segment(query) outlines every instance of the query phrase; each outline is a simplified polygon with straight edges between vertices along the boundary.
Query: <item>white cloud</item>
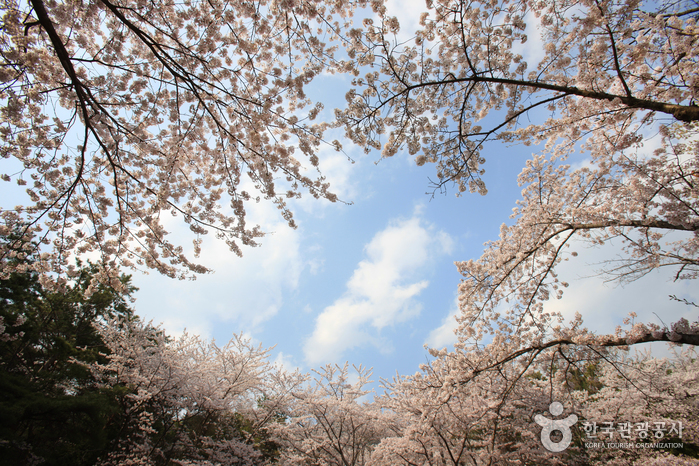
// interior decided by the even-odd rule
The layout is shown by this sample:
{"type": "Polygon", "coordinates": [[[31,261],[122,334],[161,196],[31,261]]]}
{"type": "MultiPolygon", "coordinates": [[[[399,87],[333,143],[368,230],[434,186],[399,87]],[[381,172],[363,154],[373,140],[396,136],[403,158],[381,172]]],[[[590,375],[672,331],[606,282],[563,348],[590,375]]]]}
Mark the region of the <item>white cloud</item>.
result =
{"type": "Polygon", "coordinates": [[[424,0],[389,0],[386,2],[387,14],[390,16],[394,16],[398,19],[400,26],[400,30],[396,38],[401,42],[405,42],[415,37],[415,33],[418,29],[422,29],[419,23],[420,16],[422,12],[427,11],[424,0]]]}
{"type": "MultiPolygon", "coordinates": [[[[212,274],[198,276],[196,280],[177,282],[156,273],[136,278],[136,284],[142,290],[137,293],[137,307],[139,314],[158,323],[162,321],[170,333],[178,333],[184,326],[206,336],[214,336],[222,322],[233,323],[235,331],[257,331],[260,325],[276,315],[282,305],[284,296],[297,288],[302,271],[315,257],[313,253],[306,259],[301,247],[302,233],[300,229],[294,230],[285,223],[275,206],[268,202],[250,205],[247,210],[249,224],[260,224],[269,233],[259,240],[261,247],[254,248],[242,247],[243,257],[238,257],[222,242],[208,235],[204,239],[201,257],[197,260],[216,272],[212,274]]],[[[173,241],[185,245],[192,240],[184,226],[175,219],[167,224],[167,229],[173,231],[173,241]]]]}
{"type": "Polygon", "coordinates": [[[545,49],[543,40],[541,34],[541,26],[540,19],[531,11],[525,15],[524,20],[526,24],[525,33],[527,37],[527,41],[523,44],[519,42],[514,42],[512,49],[513,53],[522,55],[523,59],[527,62],[530,70],[535,69],[545,56],[545,49]]]}
{"type": "Polygon", "coordinates": [[[306,359],[312,365],[327,361],[337,362],[343,351],[356,347],[371,344],[381,351],[391,351],[391,342],[382,340],[375,332],[384,327],[408,320],[418,315],[422,306],[416,298],[428,285],[428,281],[424,279],[426,267],[430,265],[435,257],[448,252],[451,247],[451,239],[444,232],[435,232],[431,226],[424,226],[418,215],[407,220],[391,222],[388,227],[376,234],[365,248],[367,258],[359,263],[348,283],[345,293],[331,305],[325,308],[317,318],[314,332],[307,341],[304,348],[306,359]]]}
{"type": "Polygon", "coordinates": [[[289,203],[293,211],[300,211],[322,217],[326,210],[342,203],[353,203],[363,198],[370,196],[370,190],[366,186],[366,176],[357,176],[365,167],[368,157],[360,147],[346,140],[340,130],[333,130],[325,134],[325,138],[329,141],[336,139],[342,141],[342,152],[329,145],[321,145],[317,153],[319,162],[317,168],[311,167],[307,160],[302,160],[304,167],[302,174],[312,179],[318,178],[322,174],[324,183],[329,183],[329,191],[337,196],[338,202],[333,203],[323,199],[315,199],[312,195],[302,192],[301,198],[293,200],[289,203]]]}
{"type": "Polygon", "coordinates": [[[613,333],[615,329],[630,312],[635,312],[639,322],[653,322],[660,325],[673,323],[683,317],[691,321],[696,321],[696,308],[671,300],[668,295],[675,295],[699,303],[699,293],[694,282],[687,280],[673,281],[675,271],[669,268],[656,270],[637,280],[622,286],[615,282],[604,281],[609,278],[598,273],[607,261],[617,258],[621,253],[620,245],[609,244],[599,248],[590,248],[581,241],[576,241],[571,248],[578,252],[579,256],[561,264],[556,270],[560,279],[570,283],[561,300],[553,300],[546,304],[546,311],[561,312],[566,319],[572,319],[576,311],[582,313],[584,326],[597,333],[613,333]]]}
{"type": "Polygon", "coordinates": [[[284,352],[279,351],[276,356],[272,362],[272,364],[288,372],[293,372],[300,369],[298,365],[294,361],[293,355],[282,353],[284,352]]]}
{"type": "Polygon", "coordinates": [[[426,345],[432,348],[439,349],[452,345],[458,341],[455,331],[458,325],[456,318],[459,312],[458,297],[455,300],[454,306],[447,316],[443,320],[441,325],[430,332],[425,342],[426,345]]]}
{"type": "MultiPolygon", "coordinates": [[[[689,280],[673,281],[675,271],[670,268],[656,270],[633,282],[622,285],[616,282],[610,282],[609,277],[599,273],[609,261],[618,258],[622,253],[620,244],[608,244],[601,247],[590,247],[588,243],[577,240],[571,243],[571,249],[578,252],[579,256],[562,263],[555,269],[559,279],[569,283],[569,287],[565,288],[562,299],[552,299],[545,304],[545,312],[560,312],[567,322],[572,320],[578,311],[582,315],[584,326],[598,334],[611,334],[631,312],[637,313],[637,322],[654,323],[667,326],[683,317],[694,322],[697,318],[696,308],[670,299],[670,294],[690,302],[699,303],[699,291],[694,283],[689,280]]],[[[453,330],[458,327],[455,317],[458,313],[458,297],[449,313],[442,321],[441,325],[431,331],[425,341],[427,346],[438,349],[452,345],[458,340],[453,330]]],[[[667,344],[653,344],[652,351],[655,356],[670,356],[667,344]]]]}

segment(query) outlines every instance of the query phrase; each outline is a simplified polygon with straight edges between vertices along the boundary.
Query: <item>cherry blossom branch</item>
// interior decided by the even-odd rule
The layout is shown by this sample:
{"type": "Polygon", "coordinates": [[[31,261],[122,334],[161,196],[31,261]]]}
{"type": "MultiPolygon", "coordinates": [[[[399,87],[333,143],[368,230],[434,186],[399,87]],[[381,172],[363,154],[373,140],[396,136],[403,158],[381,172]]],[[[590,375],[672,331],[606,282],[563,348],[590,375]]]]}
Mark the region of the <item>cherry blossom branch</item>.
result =
{"type": "Polygon", "coordinates": [[[559,338],[542,343],[528,346],[509,353],[507,356],[485,366],[470,370],[470,376],[475,376],[481,373],[497,368],[522,356],[532,353],[530,360],[533,361],[540,353],[550,348],[562,346],[584,346],[594,350],[596,348],[626,347],[643,343],[656,342],[665,342],[683,345],[699,346],[699,322],[691,324],[684,318],[670,325],[670,328],[648,327],[642,324],[637,324],[632,331],[624,335],[603,335],[597,336],[589,334],[582,334],[571,337],[559,338]]]}
{"type": "MultiPolygon", "coordinates": [[[[435,81],[429,81],[408,85],[398,95],[408,94],[414,90],[434,86],[444,86],[449,84],[472,83],[504,84],[508,85],[519,86],[536,90],[545,90],[558,92],[565,96],[577,96],[597,100],[602,100],[610,102],[618,101],[628,108],[655,111],[672,115],[676,120],[687,122],[699,121],[699,107],[691,105],[681,105],[638,98],[626,95],[618,95],[605,92],[583,89],[574,86],[558,85],[549,83],[505,78],[481,76],[477,75],[460,78],[451,78],[435,81]]],[[[388,99],[394,99],[396,94],[388,99]]]]}

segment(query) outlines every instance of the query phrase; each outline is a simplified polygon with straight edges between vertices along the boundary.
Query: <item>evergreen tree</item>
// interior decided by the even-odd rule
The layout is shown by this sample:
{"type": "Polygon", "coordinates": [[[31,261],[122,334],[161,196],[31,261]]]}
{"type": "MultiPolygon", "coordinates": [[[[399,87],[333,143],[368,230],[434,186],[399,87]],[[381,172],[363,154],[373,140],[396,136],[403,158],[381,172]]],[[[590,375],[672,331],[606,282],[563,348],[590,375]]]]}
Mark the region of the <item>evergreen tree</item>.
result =
{"type": "MultiPolygon", "coordinates": [[[[36,272],[14,273],[0,282],[0,419],[0,464],[82,465],[93,464],[105,450],[114,436],[120,410],[118,393],[127,389],[123,387],[101,388],[84,363],[104,361],[108,350],[93,324],[103,319],[117,317],[134,318],[127,301],[135,290],[126,274],[120,277],[124,288],[119,291],[104,285],[92,285],[98,267],[90,263],[84,265],[79,263],[76,277],[60,291],[48,291],[40,282],[40,277],[36,272]]],[[[32,257],[13,260],[31,262],[32,257]]]]}

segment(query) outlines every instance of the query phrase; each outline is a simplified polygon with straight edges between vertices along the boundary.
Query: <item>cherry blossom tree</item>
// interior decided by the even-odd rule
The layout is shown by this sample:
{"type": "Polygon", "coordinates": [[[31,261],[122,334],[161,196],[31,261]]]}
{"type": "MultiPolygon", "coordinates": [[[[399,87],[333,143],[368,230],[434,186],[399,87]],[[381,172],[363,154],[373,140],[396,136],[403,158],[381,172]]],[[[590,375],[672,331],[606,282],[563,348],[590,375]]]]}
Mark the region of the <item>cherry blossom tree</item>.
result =
{"type": "Polygon", "coordinates": [[[469,384],[461,383],[468,360],[476,357],[476,353],[447,352],[436,354],[436,360],[422,366],[422,371],[412,376],[399,376],[386,383],[386,395],[376,402],[400,419],[401,433],[383,439],[372,454],[372,464],[441,465],[526,464],[542,464],[547,455],[538,441],[530,414],[533,409],[546,410],[545,391],[533,390],[530,383],[508,384],[517,374],[509,367],[501,366],[501,371],[489,371],[469,380],[469,384]]]}
{"type": "Polygon", "coordinates": [[[372,448],[388,433],[397,434],[397,429],[390,430],[392,416],[384,413],[367,399],[370,371],[358,367],[355,383],[350,382],[348,367],[327,366],[316,372],[317,378],[310,382],[308,374],[287,371],[269,362],[269,351],[238,336],[222,347],[186,334],[178,338],[167,337],[162,331],[138,320],[106,322],[98,327],[109,349],[108,364],[91,364],[92,370],[105,387],[123,387],[122,405],[125,411],[113,428],[120,433],[100,464],[218,464],[233,465],[278,463],[287,465],[306,464],[367,465],[372,448]]]}
{"type": "MultiPolygon", "coordinates": [[[[686,454],[690,450],[687,446],[699,444],[699,432],[695,414],[699,400],[697,362],[695,349],[686,349],[676,354],[672,361],[651,358],[647,354],[639,358],[621,357],[615,364],[599,365],[600,372],[597,376],[601,389],[575,392],[576,402],[580,405],[584,432],[583,437],[589,441],[599,440],[624,441],[617,431],[613,437],[602,432],[602,427],[611,423],[618,428],[620,423],[631,422],[634,426],[634,437],[641,442],[683,442],[686,454]],[[678,431],[681,422],[683,432],[678,431]]],[[[697,464],[696,451],[692,460],[657,451],[646,451],[634,449],[601,450],[582,446],[585,455],[595,462],[617,464],[648,464],[654,459],[663,459],[666,464],[697,464]]]]}
{"type": "Polygon", "coordinates": [[[343,367],[328,365],[315,372],[316,376],[314,382],[295,392],[286,407],[286,422],[271,425],[270,429],[280,446],[280,459],[282,464],[289,465],[323,464],[323,465],[356,466],[369,464],[370,453],[379,440],[390,433],[395,433],[390,415],[382,412],[368,397],[371,393],[365,386],[370,383],[371,371],[361,367],[356,368],[356,381],[352,383],[351,379],[354,374],[349,372],[349,367],[346,363],[343,367]]]}
{"type": "MultiPolygon", "coordinates": [[[[418,164],[435,163],[437,170],[436,190],[455,184],[459,193],[469,190],[486,194],[483,165],[491,142],[532,144],[545,143],[542,151],[527,162],[518,180],[524,188],[509,225],[503,224],[499,240],[488,243],[480,259],[456,263],[464,278],[459,288],[458,342],[454,351],[433,351],[436,360],[419,375],[393,380],[385,407],[408,417],[403,435],[384,440],[374,453],[380,464],[447,464],[574,463],[573,457],[551,456],[531,434],[532,412],[545,412],[552,401],[568,401],[572,411],[585,415],[586,405],[573,403],[590,367],[603,374],[606,385],[648,407],[671,385],[650,389],[650,380],[665,379],[660,369],[640,371],[645,362],[625,357],[627,346],[656,340],[697,346],[699,323],[683,319],[665,326],[628,320],[629,326],[609,335],[597,335],[585,329],[580,314],[569,322],[546,306],[569,285],[559,273],[561,262],[575,259],[582,245],[622,244],[618,259],[608,261],[602,273],[619,284],[638,279],[659,268],[672,269],[676,281],[697,279],[699,242],[699,135],[697,97],[697,3],[689,1],[488,1],[428,0],[428,9],[412,42],[397,43],[398,21],[384,14],[365,22],[366,34],[352,31],[349,52],[354,61],[355,87],[347,95],[348,108],[336,113],[350,138],[389,157],[406,147],[418,164]],[[524,52],[530,31],[541,35],[542,57],[529,64],[537,54],[524,52]],[[571,167],[567,159],[580,150],[589,158],[571,167]],[[627,384],[611,383],[618,376],[627,384]]],[[[584,464],[588,453],[570,450],[584,464]]],[[[632,464],[635,458],[619,458],[620,464],[632,464]]],[[[668,413],[651,412],[645,414],[668,418],[668,413]]]]}
{"type": "Polygon", "coordinates": [[[696,68],[696,3],[692,1],[643,2],[635,0],[536,1],[522,0],[427,0],[428,12],[423,14],[415,39],[407,43],[397,43],[398,21],[383,10],[377,21],[365,19],[365,34],[358,29],[351,31],[349,52],[356,77],[354,88],[347,95],[347,108],[336,113],[351,139],[368,148],[382,148],[386,158],[404,147],[417,156],[416,164],[436,163],[438,188],[454,181],[460,191],[486,191],[483,179],[484,151],[490,141],[531,144],[546,141],[546,152],[561,156],[571,152],[579,145],[597,158],[637,145],[649,126],[676,121],[693,122],[698,120],[696,68]],[[543,57],[529,64],[523,54],[528,46],[528,27],[541,38],[543,57]]]}
{"type": "Polygon", "coordinates": [[[401,434],[385,437],[372,453],[371,464],[380,465],[405,464],[456,465],[531,464],[563,465],[592,464],[636,465],[651,464],[699,464],[695,457],[699,431],[694,414],[699,400],[696,350],[680,352],[672,361],[654,359],[647,354],[630,358],[625,351],[613,350],[594,360],[576,348],[561,348],[528,361],[514,360],[489,370],[473,370],[482,360],[483,352],[471,351],[434,352],[436,359],[414,375],[395,378],[386,384],[387,394],[376,402],[400,418],[401,434]],[[542,414],[549,418],[565,418],[574,414],[571,442],[563,451],[550,451],[543,447],[541,430],[535,419],[542,414]],[[671,448],[601,448],[599,442],[683,444],[673,452],[671,448]],[[560,402],[565,409],[561,412],[549,413],[552,402],[560,402]],[[573,371],[571,366],[584,370],[573,371]]]}
{"type": "MultiPolygon", "coordinates": [[[[386,157],[406,146],[418,164],[436,163],[438,189],[453,181],[461,192],[468,190],[486,193],[482,166],[489,141],[527,144],[545,142],[543,151],[527,162],[519,178],[524,194],[513,214],[514,224],[502,226],[499,240],[489,243],[480,259],[456,263],[464,278],[459,289],[461,309],[459,335],[461,348],[479,348],[483,339],[491,339],[494,359],[485,365],[566,344],[624,345],[656,340],[696,344],[699,325],[681,321],[666,328],[638,323],[626,335],[609,335],[593,339],[589,333],[553,337],[562,326],[562,316],[546,311],[545,304],[551,297],[560,297],[568,284],[557,275],[560,262],[574,258],[582,241],[599,246],[617,238],[623,245],[622,254],[603,271],[614,281],[633,281],[660,267],[673,268],[676,281],[697,278],[699,232],[699,135],[697,98],[697,10],[695,2],[583,1],[442,1],[431,1],[412,43],[396,43],[398,21],[384,14],[366,22],[366,35],[353,30],[349,50],[358,76],[372,66],[347,95],[348,108],[336,114],[353,141],[382,149],[386,157]],[[543,57],[529,64],[522,53],[530,22],[542,39],[543,57]],[[577,169],[565,163],[570,154],[579,150],[590,157],[577,169]],[[658,149],[646,150],[643,143],[652,137],[658,149]]],[[[566,327],[580,330],[579,323],[566,327]]]]}
{"type": "MultiPolygon", "coordinates": [[[[2,206],[0,232],[40,238],[46,254],[35,266],[55,272],[72,271],[70,255],[96,253],[101,257],[102,281],[114,276],[115,266],[151,268],[172,277],[208,271],[192,259],[198,256],[204,234],[213,233],[226,242],[232,251],[241,255],[240,245],[254,246],[263,231],[246,223],[246,206],[264,199],[274,203],[292,228],[295,224],[286,201],[305,192],[315,197],[336,200],[318,169],[318,146],[331,143],[322,139],[326,124],[313,122],[323,103],[313,103],[304,92],[307,85],[334,61],[331,44],[362,0],[349,2],[255,0],[238,2],[200,1],[147,3],[127,0],[95,0],[82,3],[8,0],[2,2],[0,36],[0,131],[2,156],[15,162],[3,164],[2,179],[27,186],[30,204],[18,207],[2,206]],[[191,249],[169,241],[165,224],[169,213],[182,219],[189,227],[194,239],[191,249]]],[[[14,254],[9,248],[1,250],[2,257],[14,254]]]]}
{"type": "Polygon", "coordinates": [[[250,465],[261,464],[275,454],[276,449],[266,431],[268,424],[276,422],[275,414],[283,412],[292,388],[298,388],[305,378],[302,374],[285,372],[268,361],[269,350],[252,344],[241,336],[235,336],[223,347],[186,334],[178,338],[167,337],[160,329],[136,320],[107,321],[98,327],[110,352],[107,364],[92,364],[91,369],[105,387],[123,387],[121,401],[124,413],[114,421],[117,434],[109,451],[99,464],[201,464],[250,465]]]}

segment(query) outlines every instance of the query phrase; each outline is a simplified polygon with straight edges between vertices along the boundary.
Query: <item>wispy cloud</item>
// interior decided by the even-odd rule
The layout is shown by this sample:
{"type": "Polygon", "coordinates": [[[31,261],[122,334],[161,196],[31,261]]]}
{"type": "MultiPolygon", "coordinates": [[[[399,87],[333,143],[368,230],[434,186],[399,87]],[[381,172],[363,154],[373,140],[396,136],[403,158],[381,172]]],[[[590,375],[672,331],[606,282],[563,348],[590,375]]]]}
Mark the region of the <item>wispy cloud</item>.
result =
{"type": "Polygon", "coordinates": [[[450,312],[443,320],[441,325],[430,332],[425,342],[425,344],[432,348],[440,349],[452,345],[457,342],[457,337],[454,330],[459,326],[456,320],[456,317],[459,311],[458,302],[458,296],[455,300],[454,305],[450,312]]]}
{"type": "Polygon", "coordinates": [[[408,220],[392,221],[385,229],[376,234],[365,248],[366,259],[359,263],[347,284],[345,293],[331,305],[325,308],[317,318],[315,328],[304,348],[306,360],[310,364],[339,361],[343,352],[352,348],[369,344],[384,352],[390,348],[392,343],[381,340],[377,331],[386,326],[405,321],[420,314],[421,304],[416,297],[428,286],[427,269],[435,257],[450,251],[452,239],[445,233],[425,224],[417,214],[408,220]]]}
{"type": "Polygon", "coordinates": [[[527,36],[527,40],[524,44],[517,42],[513,44],[512,51],[516,54],[521,54],[524,59],[528,64],[530,69],[535,69],[539,62],[545,58],[545,49],[543,40],[541,36],[541,25],[540,20],[533,12],[528,12],[524,18],[526,25],[525,33],[527,36]]]}
{"type": "Polygon", "coordinates": [[[394,16],[398,19],[400,26],[400,30],[397,37],[399,42],[406,42],[413,39],[417,30],[422,29],[419,23],[420,15],[423,11],[428,11],[423,0],[389,0],[386,2],[387,14],[394,16]]]}
{"type": "MultiPolygon", "coordinates": [[[[292,229],[284,222],[275,206],[270,203],[252,204],[248,209],[248,220],[250,224],[264,225],[267,235],[259,240],[261,247],[255,248],[244,247],[242,259],[234,255],[223,242],[207,236],[199,261],[212,269],[216,273],[199,276],[196,281],[183,281],[174,286],[172,280],[155,273],[139,278],[138,283],[141,288],[150,292],[137,294],[139,310],[145,310],[149,319],[163,323],[170,333],[178,333],[185,327],[207,337],[229,338],[230,334],[220,335],[221,323],[233,324],[234,331],[257,332],[263,324],[276,315],[281,307],[286,294],[297,289],[302,272],[314,258],[313,253],[306,261],[306,252],[301,245],[302,229],[292,229]],[[152,290],[167,290],[167,293],[157,293],[152,290]]],[[[182,244],[187,244],[187,236],[182,227],[173,221],[169,226],[182,244]]]]}
{"type": "Polygon", "coordinates": [[[572,319],[576,311],[581,313],[586,327],[597,333],[613,333],[615,329],[630,312],[636,312],[639,322],[653,322],[660,325],[672,323],[683,317],[692,320],[696,320],[696,308],[670,299],[671,294],[692,302],[699,302],[699,291],[690,280],[673,280],[677,269],[669,268],[658,269],[635,281],[624,284],[609,280],[609,276],[601,274],[601,270],[611,265],[609,262],[625,255],[619,243],[612,243],[599,247],[593,247],[582,241],[574,241],[572,248],[580,254],[557,267],[558,278],[571,284],[565,289],[562,299],[548,301],[545,308],[546,312],[560,312],[566,320],[572,319]]]}

